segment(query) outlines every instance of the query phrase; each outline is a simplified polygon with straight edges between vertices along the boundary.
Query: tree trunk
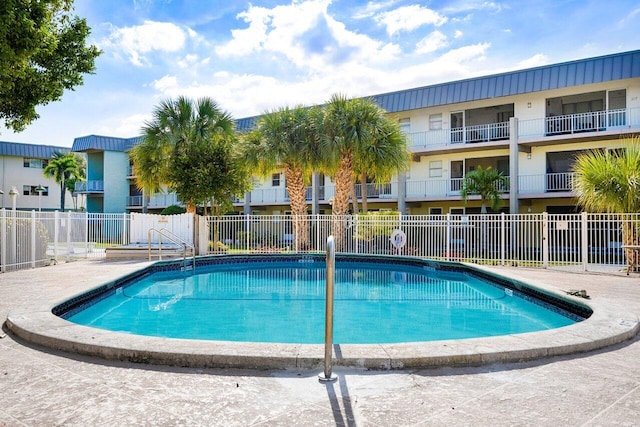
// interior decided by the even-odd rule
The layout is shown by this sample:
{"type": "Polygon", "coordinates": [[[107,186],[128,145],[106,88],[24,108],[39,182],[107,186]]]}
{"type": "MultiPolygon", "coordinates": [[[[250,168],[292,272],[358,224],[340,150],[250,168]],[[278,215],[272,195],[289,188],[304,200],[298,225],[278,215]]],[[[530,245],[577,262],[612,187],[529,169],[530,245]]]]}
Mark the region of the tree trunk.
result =
{"type": "Polygon", "coordinates": [[[301,168],[292,169],[286,166],[285,173],[286,186],[289,194],[292,217],[292,222],[294,234],[294,246],[296,250],[309,250],[309,235],[307,215],[306,188],[304,181],[304,175],[301,168]]]}
{"type": "Polygon", "coordinates": [[[60,199],[61,207],[60,207],[62,212],[65,212],[65,201],[66,189],[64,176],[60,183],[61,187],[61,192],[60,199]]]}
{"type": "Polygon", "coordinates": [[[339,167],[335,177],[335,192],[332,213],[333,218],[332,233],[334,236],[337,251],[344,251],[345,245],[345,228],[344,224],[348,214],[349,193],[353,187],[353,161],[351,153],[341,156],[339,167]]]}
{"type": "Polygon", "coordinates": [[[190,213],[195,214],[196,212],[196,207],[194,203],[190,201],[186,203],[186,213],[190,213]]]}
{"type": "Polygon", "coordinates": [[[367,213],[368,209],[367,202],[367,189],[366,174],[362,172],[360,179],[362,194],[362,209],[363,213],[367,213]]]}
{"type": "MultiPolygon", "coordinates": [[[[640,244],[640,236],[632,220],[625,220],[623,216],[622,233],[623,245],[627,245],[636,246],[640,244]]],[[[638,267],[637,252],[629,249],[625,249],[626,262],[628,266],[635,266],[634,272],[639,270],[640,266],[638,267]]]]}

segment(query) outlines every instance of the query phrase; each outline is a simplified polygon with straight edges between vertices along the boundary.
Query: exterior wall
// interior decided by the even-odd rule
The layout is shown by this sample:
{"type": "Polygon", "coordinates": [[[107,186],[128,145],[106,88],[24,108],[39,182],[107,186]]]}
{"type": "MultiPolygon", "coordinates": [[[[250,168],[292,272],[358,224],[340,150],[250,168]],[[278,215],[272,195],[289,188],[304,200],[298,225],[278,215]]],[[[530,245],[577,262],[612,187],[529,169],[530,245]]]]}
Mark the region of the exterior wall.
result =
{"type": "MultiPolygon", "coordinates": [[[[16,209],[21,210],[39,210],[39,195],[29,195],[25,196],[23,193],[23,185],[48,187],[48,195],[41,195],[40,200],[42,210],[60,210],[60,185],[56,183],[53,179],[45,177],[41,168],[36,168],[24,167],[24,158],[12,156],[0,156],[0,188],[4,193],[0,198],[0,208],[12,209],[13,204],[8,192],[14,187],[18,190],[19,194],[16,199],[16,209]]],[[[65,200],[65,209],[73,209],[73,201],[71,193],[67,192],[65,200]]]]}
{"type": "Polygon", "coordinates": [[[118,213],[126,211],[127,196],[129,193],[129,182],[126,178],[128,174],[129,164],[128,156],[125,152],[104,151],[104,199],[103,212],[108,213],[118,213]]]}

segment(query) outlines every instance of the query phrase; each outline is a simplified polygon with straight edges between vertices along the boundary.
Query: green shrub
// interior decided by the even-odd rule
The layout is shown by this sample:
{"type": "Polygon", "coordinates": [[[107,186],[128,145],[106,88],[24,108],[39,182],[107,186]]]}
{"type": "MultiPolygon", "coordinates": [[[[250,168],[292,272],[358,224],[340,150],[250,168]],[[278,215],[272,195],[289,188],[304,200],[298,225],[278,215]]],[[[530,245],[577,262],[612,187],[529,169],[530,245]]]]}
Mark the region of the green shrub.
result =
{"type": "Polygon", "coordinates": [[[175,215],[182,214],[186,212],[186,209],[180,206],[176,205],[170,205],[163,209],[160,214],[163,215],[175,215]]]}

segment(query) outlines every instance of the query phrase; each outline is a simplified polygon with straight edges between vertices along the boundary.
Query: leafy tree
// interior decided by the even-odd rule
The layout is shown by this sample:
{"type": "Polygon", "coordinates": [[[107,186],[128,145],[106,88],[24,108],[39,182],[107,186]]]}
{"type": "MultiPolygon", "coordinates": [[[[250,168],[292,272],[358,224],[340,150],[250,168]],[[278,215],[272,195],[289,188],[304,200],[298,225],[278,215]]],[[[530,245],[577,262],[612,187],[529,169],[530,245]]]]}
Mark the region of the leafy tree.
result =
{"type": "MultiPolygon", "coordinates": [[[[356,171],[358,164],[365,166],[371,161],[378,163],[388,163],[391,167],[402,166],[403,160],[396,165],[391,156],[381,147],[392,146],[397,148],[402,145],[396,143],[404,140],[399,128],[391,125],[383,110],[377,106],[372,99],[348,99],[344,96],[337,94],[332,97],[325,107],[323,127],[324,136],[321,147],[321,156],[325,170],[331,175],[335,183],[335,192],[332,209],[334,216],[333,231],[337,247],[342,248],[344,237],[343,219],[348,213],[349,195],[354,188],[356,171]]],[[[406,149],[398,157],[406,156],[406,149]]]]}
{"type": "Polygon", "coordinates": [[[187,212],[194,213],[197,204],[211,204],[219,212],[223,213],[232,207],[232,197],[242,194],[248,187],[248,175],[235,151],[236,137],[233,119],[210,98],[202,98],[196,101],[183,97],[173,100],[164,100],[154,109],[152,121],[145,123],[142,141],[130,151],[136,173],[136,184],[148,194],[159,192],[165,187],[177,194],[179,199],[187,205],[187,212]]]}
{"type": "Polygon", "coordinates": [[[508,185],[508,180],[501,172],[494,170],[490,165],[485,169],[478,165],[478,168],[470,172],[464,177],[460,194],[465,204],[471,194],[480,195],[481,205],[481,213],[487,213],[487,207],[488,202],[494,211],[498,210],[502,202],[501,196],[501,189],[508,185]]]}
{"type": "Polygon", "coordinates": [[[65,210],[65,201],[66,193],[69,188],[69,180],[75,184],[76,181],[82,181],[86,175],[84,164],[84,159],[76,153],[68,152],[55,152],[47,165],[43,170],[44,177],[53,178],[56,183],[60,184],[60,208],[63,213],[65,210]]]}
{"type": "MultiPolygon", "coordinates": [[[[375,183],[383,184],[389,181],[394,174],[408,169],[409,165],[410,154],[406,146],[406,140],[399,127],[399,123],[383,115],[378,117],[380,122],[374,125],[374,138],[357,153],[354,165],[356,176],[360,180],[362,196],[362,209],[365,214],[368,210],[367,203],[367,178],[372,178],[375,183]]],[[[356,205],[357,201],[354,194],[353,200],[356,205]]]]}
{"type": "Polygon", "coordinates": [[[289,195],[296,246],[301,249],[306,249],[309,245],[307,211],[306,190],[313,168],[317,164],[318,140],[318,134],[315,127],[319,120],[321,113],[318,109],[310,109],[298,106],[292,109],[287,107],[266,113],[259,120],[255,130],[244,139],[243,151],[246,162],[258,175],[267,176],[277,170],[284,170],[286,186],[289,195]]]}
{"type": "MultiPolygon", "coordinates": [[[[640,213],[640,137],[636,136],[625,140],[623,149],[610,151],[598,150],[583,153],[577,156],[572,170],[575,174],[573,186],[577,197],[578,204],[582,205],[586,211],[616,213],[640,213]]],[[[623,221],[622,230],[623,245],[638,245],[640,241],[640,232],[631,221],[623,221]]],[[[626,254],[630,264],[635,264],[635,253],[628,250],[626,254]]]]}
{"type": "Polygon", "coordinates": [[[86,46],[86,40],[90,33],[90,29],[84,19],[72,15],[73,0],[40,0],[36,1],[14,0],[1,0],[0,5],[0,75],[0,119],[4,121],[5,126],[19,132],[39,117],[34,108],[38,105],[45,105],[61,98],[65,89],[72,90],[83,83],[83,74],[92,74],[95,70],[94,59],[101,53],[96,46],[86,46]]]}

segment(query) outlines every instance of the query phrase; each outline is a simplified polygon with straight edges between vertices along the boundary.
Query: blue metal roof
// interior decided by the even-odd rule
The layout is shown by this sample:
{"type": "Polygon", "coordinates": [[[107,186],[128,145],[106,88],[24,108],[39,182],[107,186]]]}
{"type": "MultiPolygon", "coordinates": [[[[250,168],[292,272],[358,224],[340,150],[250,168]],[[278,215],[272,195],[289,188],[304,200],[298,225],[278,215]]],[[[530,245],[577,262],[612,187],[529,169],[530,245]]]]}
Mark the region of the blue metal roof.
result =
{"type": "Polygon", "coordinates": [[[6,156],[30,158],[47,159],[51,158],[54,153],[59,152],[63,152],[67,153],[71,150],[67,147],[61,147],[45,145],[40,145],[20,143],[0,141],[0,156],[6,156]]]}
{"type": "Polygon", "coordinates": [[[76,152],[97,151],[114,151],[125,152],[129,150],[141,140],[141,137],[125,138],[91,135],[75,138],[73,143],[72,150],[76,152]]]}
{"type": "Polygon", "coordinates": [[[640,77],[640,50],[614,54],[522,70],[405,90],[371,96],[380,107],[391,113],[435,106],[508,96],[589,84],[640,77]]]}
{"type": "MultiPolygon", "coordinates": [[[[544,66],[528,69],[445,83],[370,96],[381,108],[391,113],[429,107],[487,99],[603,82],[640,77],[640,50],[632,51],[544,66]]],[[[254,126],[259,116],[237,119],[236,128],[244,132],[254,126]]]]}

